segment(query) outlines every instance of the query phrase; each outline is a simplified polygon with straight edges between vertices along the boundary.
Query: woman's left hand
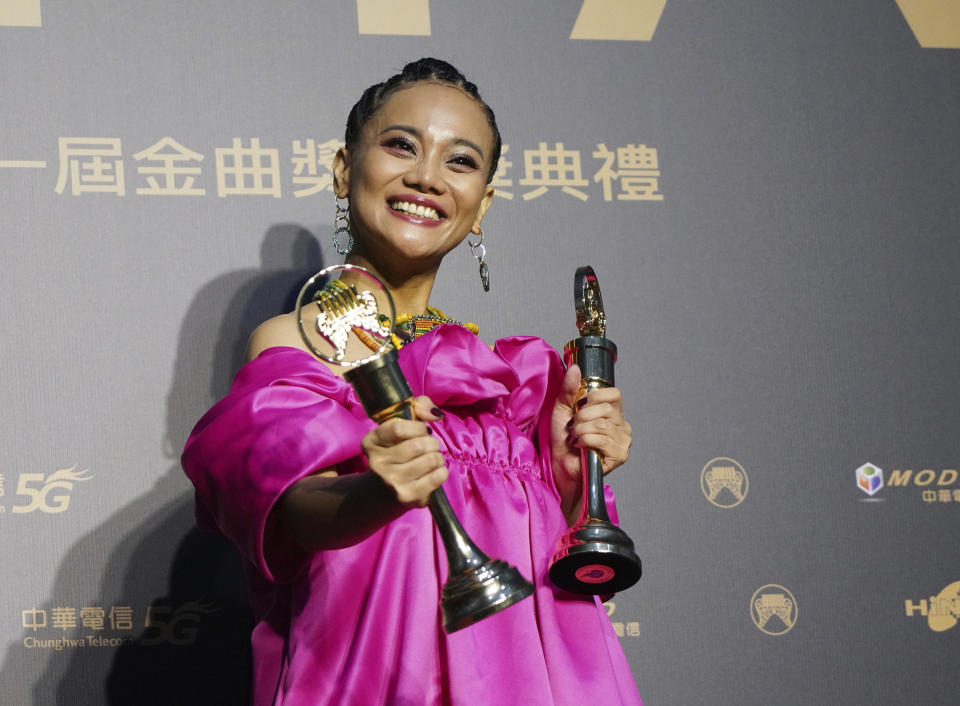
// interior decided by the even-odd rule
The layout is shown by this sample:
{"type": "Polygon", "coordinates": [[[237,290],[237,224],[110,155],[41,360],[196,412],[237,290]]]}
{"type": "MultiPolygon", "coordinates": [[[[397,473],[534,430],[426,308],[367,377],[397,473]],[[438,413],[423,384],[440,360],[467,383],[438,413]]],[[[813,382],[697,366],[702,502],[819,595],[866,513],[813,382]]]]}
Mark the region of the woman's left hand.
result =
{"type": "Polygon", "coordinates": [[[621,391],[614,387],[596,389],[578,400],[581,377],[579,366],[571,365],[564,377],[562,390],[555,403],[551,420],[551,454],[555,479],[564,501],[569,501],[580,495],[581,449],[593,449],[601,455],[604,475],[626,462],[628,456],[628,450],[632,443],[632,428],[623,416],[621,391]]]}

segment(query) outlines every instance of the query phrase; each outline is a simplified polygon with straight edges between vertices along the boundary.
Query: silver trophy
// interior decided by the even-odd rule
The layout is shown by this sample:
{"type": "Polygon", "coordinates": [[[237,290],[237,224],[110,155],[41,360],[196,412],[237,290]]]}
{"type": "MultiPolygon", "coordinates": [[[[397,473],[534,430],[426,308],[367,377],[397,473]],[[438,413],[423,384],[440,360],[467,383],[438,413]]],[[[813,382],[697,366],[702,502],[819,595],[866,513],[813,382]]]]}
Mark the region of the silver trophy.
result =
{"type": "MultiPolygon", "coordinates": [[[[604,500],[602,462],[601,454],[591,449],[583,449],[581,458],[583,487],[581,512],[578,521],[561,538],[549,570],[550,579],[558,586],[569,591],[584,594],[608,594],[626,589],[638,581],[641,575],[641,562],[628,535],[610,521],[604,500]]],[[[580,397],[592,390],[614,385],[614,366],[617,356],[617,346],[605,336],[606,322],[598,281],[591,266],[577,268],[574,284],[574,295],[577,325],[580,336],[564,346],[565,365],[578,364],[582,373],[580,397]]]]}
{"type": "MultiPolygon", "coordinates": [[[[348,367],[343,376],[353,387],[369,417],[379,424],[395,417],[413,419],[412,392],[398,364],[398,354],[391,341],[396,312],[392,297],[384,284],[367,269],[345,264],[325,268],[309,279],[301,290],[297,300],[296,315],[302,339],[312,353],[329,364],[348,367]],[[354,279],[368,281],[373,290],[358,289],[356,285],[337,281],[318,290],[317,286],[335,272],[351,272],[354,279]],[[381,313],[380,306],[385,304],[390,314],[381,313]]],[[[456,517],[442,488],[431,493],[428,506],[445,548],[450,576],[440,591],[444,630],[449,633],[471,625],[531,595],[534,587],[514,567],[498,559],[491,559],[470,539],[456,517]]]]}

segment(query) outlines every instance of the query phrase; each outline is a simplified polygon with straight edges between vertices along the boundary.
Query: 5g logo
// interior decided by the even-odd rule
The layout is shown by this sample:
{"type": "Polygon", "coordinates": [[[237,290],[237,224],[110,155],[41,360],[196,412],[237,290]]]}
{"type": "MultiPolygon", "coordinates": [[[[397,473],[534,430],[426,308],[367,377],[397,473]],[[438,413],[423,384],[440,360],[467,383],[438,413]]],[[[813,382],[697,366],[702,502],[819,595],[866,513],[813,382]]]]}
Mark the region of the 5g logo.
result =
{"type": "Polygon", "coordinates": [[[207,614],[215,613],[219,610],[213,602],[191,601],[176,607],[165,605],[153,605],[148,608],[146,625],[148,629],[141,640],[141,644],[145,646],[155,646],[163,643],[180,646],[194,644],[197,638],[202,617],[207,614]]]}
{"type": "Polygon", "coordinates": [[[89,480],[93,477],[85,470],[77,472],[75,464],[72,468],[59,470],[45,477],[43,473],[20,473],[16,491],[16,495],[27,500],[24,504],[12,506],[12,512],[16,514],[28,513],[38,510],[44,513],[53,514],[63,512],[68,508],[74,483],[89,480]]]}

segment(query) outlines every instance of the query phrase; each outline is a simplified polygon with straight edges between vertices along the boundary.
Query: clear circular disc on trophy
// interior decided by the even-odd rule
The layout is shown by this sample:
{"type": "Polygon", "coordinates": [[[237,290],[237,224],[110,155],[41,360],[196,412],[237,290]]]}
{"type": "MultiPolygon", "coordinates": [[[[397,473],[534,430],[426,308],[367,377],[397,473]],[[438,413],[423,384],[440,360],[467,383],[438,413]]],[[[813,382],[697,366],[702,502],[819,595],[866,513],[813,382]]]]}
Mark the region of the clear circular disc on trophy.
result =
{"type": "Polygon", "coordinates": [[[295,315],[301,337],[305,345],[315,356],[329,364],[350,368],[360,366],[379,358],[391,347],[391,334],[396,316],[394,301],[389,291],[379,278],[364,268],[355,265],[343,264],[325,268],[314,275],[303,285],[297,298],[295,315]]]}

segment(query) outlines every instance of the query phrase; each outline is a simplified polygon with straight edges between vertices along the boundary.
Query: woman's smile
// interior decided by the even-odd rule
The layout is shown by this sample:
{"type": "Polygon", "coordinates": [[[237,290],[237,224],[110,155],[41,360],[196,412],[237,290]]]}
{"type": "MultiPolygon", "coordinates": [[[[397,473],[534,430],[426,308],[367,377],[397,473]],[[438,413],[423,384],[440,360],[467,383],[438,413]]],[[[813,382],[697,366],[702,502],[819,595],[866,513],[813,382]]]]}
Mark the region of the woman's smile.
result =
{"type": "Polygon", "coordinates": [[[425,225],[439,225],[445,215],[435,202],[418,195],[410,194],[388,200],[388,205],[394,213],[410,222],[425,225]]]}

